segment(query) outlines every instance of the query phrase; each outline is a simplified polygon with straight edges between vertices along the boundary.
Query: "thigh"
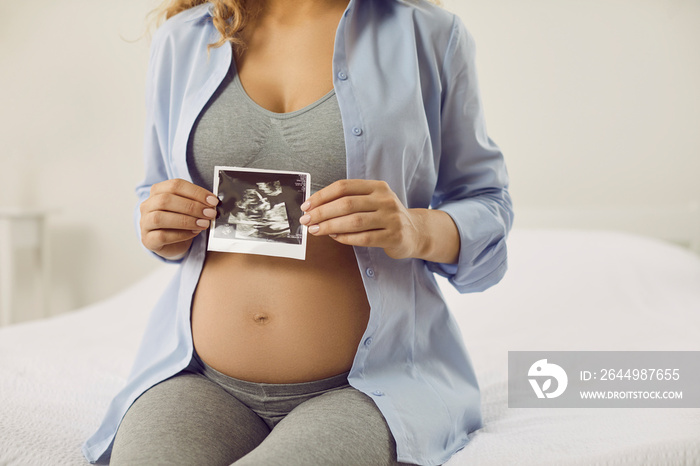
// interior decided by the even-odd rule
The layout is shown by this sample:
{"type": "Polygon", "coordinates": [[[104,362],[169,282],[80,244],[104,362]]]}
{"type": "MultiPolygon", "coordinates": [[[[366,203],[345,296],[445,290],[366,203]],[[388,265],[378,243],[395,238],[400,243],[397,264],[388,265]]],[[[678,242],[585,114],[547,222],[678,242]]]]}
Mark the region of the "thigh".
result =
{"type": "Polygon", "coordinates": [[[281,421],[275,427],[267,438],[255,449],[234,464],[237,466],[252,465],[367,465],[390,465],[403,464],[396,462],[396,444],[383,416],[375,404],[368,396],[351,386],[327,392],[302,403],[294,409],[281,421]]]}
{"type": "Polygon", "coordinates": [[[183,372],[157,384],[140,396],[132,405],[124,417],[116,435],[110,465],[140,465],[144,464],[191,465],[195,464],[228,465],[253,449],[268,435],[269,429],[262,419],[215,383],[198,374],[183,372]]]}

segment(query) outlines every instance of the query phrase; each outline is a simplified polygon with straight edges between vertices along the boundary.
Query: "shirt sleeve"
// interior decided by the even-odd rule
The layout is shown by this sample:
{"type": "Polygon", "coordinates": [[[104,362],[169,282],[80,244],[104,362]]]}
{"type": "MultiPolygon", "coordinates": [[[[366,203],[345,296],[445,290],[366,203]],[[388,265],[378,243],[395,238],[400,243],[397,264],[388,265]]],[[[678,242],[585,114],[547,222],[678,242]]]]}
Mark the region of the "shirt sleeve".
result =
{"type": "Polygon", "coordinates": [[[513,222],[512,202],[508,190],[508,176],[502,152],[487,134],[475,67],[475,50],[474,41],[459,18],[455,15],[451,36],[443,64],[441,122],[441,150],[437,183],[431,204],[432,208],[444,211],[451,216],[458,228],[460,240],[459,258],[457,264],[427,263],[430,270],[448,278],[454,287],[461,293],[482,291],[499,282],[507,269],[506,239],[513,222]]]}
{"type": "Polygon", "coordinates": [[[135,207],[134,216],[135,227],[139,241],[145,250],[160,260],[167,263],[181,263],[186,253],[171,259],[167,259],[147,249],[141,241],[140,221],[141,217],[140,204],[150,196],[150,190],[153,185],[170,178],[164,156],[167,152],[168,143],[166,135],[159,131],[158,115],[167,115],[167,109],[159,109],[159,105],[167,105],[167,102],[160,101],[158,96],[169,96],[169,90],[162,87],[169,84],[170,80],[162,76],[169,68],[167,55],[164,51],[165,46],[161,34],[157,31],[152,41],[145,88],[146,108],[146,118],[143,153],[145,170],[145,175],[143,180],[135,189],[138,200],[135,207]]]}

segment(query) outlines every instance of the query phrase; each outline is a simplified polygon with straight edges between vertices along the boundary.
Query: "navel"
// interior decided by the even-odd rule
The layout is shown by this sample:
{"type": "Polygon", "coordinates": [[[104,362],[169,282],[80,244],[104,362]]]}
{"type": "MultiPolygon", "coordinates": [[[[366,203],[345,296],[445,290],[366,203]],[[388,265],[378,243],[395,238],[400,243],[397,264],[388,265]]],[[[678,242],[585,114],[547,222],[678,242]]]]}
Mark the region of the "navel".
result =
{"type": "Polygon", "coordinates": [[[258,324],[263,325],[269,322],[270,318],[269,317],[266,313],[258,312],[256,312],[253,316],[253,318],[254,322],[258,324]]]}

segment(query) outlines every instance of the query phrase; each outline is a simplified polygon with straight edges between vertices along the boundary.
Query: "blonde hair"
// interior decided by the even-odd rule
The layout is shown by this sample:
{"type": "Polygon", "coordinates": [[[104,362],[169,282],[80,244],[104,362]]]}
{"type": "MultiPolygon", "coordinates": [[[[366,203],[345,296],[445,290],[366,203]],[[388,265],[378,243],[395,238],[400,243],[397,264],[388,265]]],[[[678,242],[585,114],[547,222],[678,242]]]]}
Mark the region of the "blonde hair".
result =
{"type": "MultiPolygon", "coordinates": [[[[244,28],[251,14],[250,8],[247,5],[247,0],[211,0],[213,7],[213,23],[220,34],[219,40],[208,47],[219,47],[230,41],[236,47],[245,47],[243,42],[237,34],[244,28]]],[[[162,4],[149,14],[154,15],[158,25],[162,22],[181,12],[202,4],[207,3],[207,0],[165,0],[162,4]]]]}
{"type": "MultiPolygon", "coordinates": [[[[256,13],[257,0],[210,0],[213,6],[213,24],[220,33],[219,41],[208,45],[208,50],[212,47],[219,47],[229,42],[239,49],[243,49],[245,44],[238,34],[243,30],[251,16],[256,13]],[[248,5],[249,1],[253,5],[248,5]]],[[[166,0],[148,15],[154,15],[157,23],[164,21],[181,12],[202,4],[207,3],[207,0],[166,0]]],[[[427,0],[439,6],[441,0],[427,0]]]]}

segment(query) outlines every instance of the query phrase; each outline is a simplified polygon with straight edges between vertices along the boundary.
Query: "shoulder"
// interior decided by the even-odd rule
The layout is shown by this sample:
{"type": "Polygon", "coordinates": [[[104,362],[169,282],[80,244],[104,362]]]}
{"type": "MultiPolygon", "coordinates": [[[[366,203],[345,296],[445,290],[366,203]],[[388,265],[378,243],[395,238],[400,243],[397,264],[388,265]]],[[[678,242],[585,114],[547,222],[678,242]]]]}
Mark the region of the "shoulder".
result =
{"type": "Polygon", "coordinates": [[[197,43],[196,38],[205,35],[209,36],[216,30],[213,25],[211,20],[210,3],[204,3],[181,12],[169,18],[156,30],[151,43],[151,54],[161,51],[169,45],[173,45],[181,47],[189,45],[191,46],[197,43]]]}
{"type": "Polygon", "coordinates": [[[410,16],[415,25],[436,38],[449,39],[455,28],[463,27],[461,20],[457,15],[440,6],[426,0],[392,0],[397,6],[397,11],[402,11],[410,16]]]}
{"type": "Polygon", "coordinates": [[[449,54],[460,43],[473,43],[473,38],[467,29],[461,18],[455,14],[439,6],[425,0],[393,0],[412,9],[416,24],[443,44],[449,54]]]}
{"type": "Polygon", "coordinates": [[[434,56],[442,58],[452,50],[457,42],[470,37],[461,19],[455,14],[440,6],[426,0],[356,0],[358,8],[372,13],[362,15],[362,20],[373,24],[375,28],[393,29],[397,39],[405,40],[407,33],[414,37],[416,47],[421,48],[426,52],[430,51],[434,56]]]}
{"type": "MultiPolygon", "coordinates": [[[[150,46],[150,53],[147,78],[147,95],[157,96],[157,94],[165,96],[173,92],[180,94],[184,93],[192,78],[192,70],[199,69],[205,74],[210,71],[207,67],[209,56],[207,46],[219,40],[219,34],[212,21],[210,10],[210,4],[205,3],[181,12],[171,17],[160,26],[154,34],[150,46]]],[[[163,101],[170,101],[173,99],[159,99],[163,101]]]]}
{"type": "Polygon", "coordinates": [[[453,75],[466,67],[472,67],[476,50],[474,38],[468,30],[461,18],[455,14],[443,8],[425,0],[391,0],[395,3],[410,11],[416,29],[421,31],[420,35],[425,38],[424,42],[433,44],[435,55],[442,64],[443,77],[453,75]]]}
{"type": "MultiPolygon", "coordinates": [[[[407,9],[415,17],[421,20],[426,21],[436,29],[450,28],[456,16],[452,13],[444,8],[426,0],[387,0],[403,9],[407,9]]],[[[379,1],[388,1],[386,0],[376,0],[379,1]]]]}

